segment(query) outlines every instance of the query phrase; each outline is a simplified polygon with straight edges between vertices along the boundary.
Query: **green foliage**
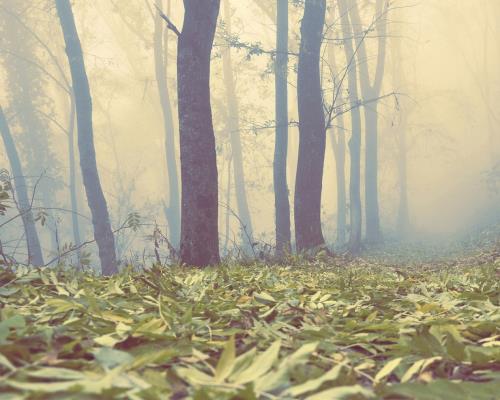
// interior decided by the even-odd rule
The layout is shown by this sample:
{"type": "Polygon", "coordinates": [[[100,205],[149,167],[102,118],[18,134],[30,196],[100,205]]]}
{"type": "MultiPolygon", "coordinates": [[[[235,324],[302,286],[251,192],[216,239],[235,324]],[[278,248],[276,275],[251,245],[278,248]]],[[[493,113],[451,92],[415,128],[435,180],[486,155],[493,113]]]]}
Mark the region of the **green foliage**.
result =
{"type": "Polygon", "coordinates": [[[397,271],[384,267],[357,267],[341,268],[317,264],[300,267],[223,267],[205,270],[156,268],[145,274],[126,272],[111,279],[65,271],[16,269],[1,271],[0,277],[0,399],[163,399],[167,398],[216,399],[443,399],[494,399],[500,388],[500,292],[495,267],[459,268],[438,271],[397,271]]]}

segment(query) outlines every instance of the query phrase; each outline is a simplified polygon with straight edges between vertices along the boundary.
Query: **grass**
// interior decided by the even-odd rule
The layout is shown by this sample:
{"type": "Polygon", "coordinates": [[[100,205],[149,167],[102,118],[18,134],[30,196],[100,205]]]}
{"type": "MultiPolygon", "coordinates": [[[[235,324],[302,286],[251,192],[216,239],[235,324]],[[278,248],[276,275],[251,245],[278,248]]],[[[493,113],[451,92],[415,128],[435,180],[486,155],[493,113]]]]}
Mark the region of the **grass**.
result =
{"type": "Polygon", "coordinates": [[[495,265],[400,269],[381,266],[337,266],[318,261],[296,266],[231,266],[204,270],[156,268],[140,275],[129,271],[112,278],[103,278],[71,271],[29,270],[24,267],[0,272],[0,399],[303,399],[317,400],[332,399],[497,399],[500,391],[500,286],[495,265]]]}

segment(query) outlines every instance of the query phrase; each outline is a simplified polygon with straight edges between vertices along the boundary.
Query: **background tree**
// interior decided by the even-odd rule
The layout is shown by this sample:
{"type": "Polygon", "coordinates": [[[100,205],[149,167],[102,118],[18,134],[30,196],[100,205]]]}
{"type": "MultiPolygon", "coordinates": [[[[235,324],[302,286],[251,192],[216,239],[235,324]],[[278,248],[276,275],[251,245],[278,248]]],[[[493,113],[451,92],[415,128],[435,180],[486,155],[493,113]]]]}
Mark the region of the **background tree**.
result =
{"type": "Polygon", "coordinates": [[[154,28],[154,48],[155,70],[156,79],[163,117],[163,122],[165,137],[165,145],[166,163],[168,179],[168,203],[165,207],[165,212],[169,227],[169,239],[175,248],[179,247],[180,240],[180,198],[178,172],[176,158],[175,133],[170,95],[167,80],[167,68],[169,63],[168,54],[168,50],[169,30],[165,27],[160,14],[158,12],[155,17],[154,28]]]}
{"type": "Polygon", "coordinates": [[[373,243],[380,241],[381,237],[379,209],[378,182],[378,101],[376,101],[380,94],[385,70],[387,20],[386,16],[387,10],[386,0],[376,0],[375,20],[376,34],[378,43],[377,54],[377,61],[372,84],[369,69],[369,61],[366,43],[367,34],[364,30],[359,10],[359,2],[353,2],[349,10],[357,49],[357,59],[360,83],[364,102],[370,102],[364,105],[365,128],[365,196],[366,230],[366,241],[373,243]]]}
{"type": "Polygon", "coordinates": [[[357,71],[357,66],[355,60],[355,49],[353,45],[353,32],[351,22],[349,16],[349,9],[347,0],[338,0],[338,4],[342,29],[343,42],[347,64],[346,69],[348,84],[349,105],[351,118],[351,137],[349,142],[350,160],[350,175],[349,190],[350,212],[350,233],[348,246],[351,253],[358,253],[361,245],[362,215],[360,188],[361,152],[361,116],[359,106],[357,71]]]}
{"type": "MultiPolygon", "coordinates": [[[[227,46],[222,53],[223,67],[223,76],[227,102],[227,124],[229,131],[231,150],[231,157],[234,169],[234,181],[238,215],[241,221],[242,238],[249,238],[252,243],[248,245],[253,246],[253,229],[251,217],[248,204],[245,175],[244,171],[241,138],[239,108],[239,103],[236,92],[236,85],[233,64],[231,54],[231,47],[227,46]]],[[[224,22],[227,35],[231,37],[232,33],[231,12],[232,14],[229,0],[224,0],[224,22]]]]}
{"type": "Polygon", "coordinates": [[[15,192],[18,198],[18,207],[23,223],[26,238],[28,253],[28,262],[33,265],[38,266],[44,266],[43,256],[38,235],[36,228],[32,210],[33,204],[28,195],[27,186],[20,159],[6,117],[0,105],[0,133],[2,137],[7,155],[12,169],[12,179],[14,183],[15,192]]]}
{"type": "Polygon", "coordinates": [[[66,50],[70,67],[75,97],[75,103],[77,116],[78,140],[81,170],[89,207],[91,211],[94,230],[94,235],[99,251],[102,271],[103,275],[111,275],[118,272],[118,268],[115,250],[115,243],[106,202],[101,185],[98,172],[93,137],[92,102],[83,54],[70,3],[66,0],[56,0],[56,6],[66,46],[66,50]]]}
{"type": "Polygon", "coordinates": [[[276,29],[275,83],[275,105],[276,129],[273,170],[275,202],[275,220],[276,250],[278,257],[291,250],[290,208],[289,199],[289,192],[287,178],[288,127],[288,34],[288,29],[289,25],[288,18],[288,0],[277,0],[276,29]]]}

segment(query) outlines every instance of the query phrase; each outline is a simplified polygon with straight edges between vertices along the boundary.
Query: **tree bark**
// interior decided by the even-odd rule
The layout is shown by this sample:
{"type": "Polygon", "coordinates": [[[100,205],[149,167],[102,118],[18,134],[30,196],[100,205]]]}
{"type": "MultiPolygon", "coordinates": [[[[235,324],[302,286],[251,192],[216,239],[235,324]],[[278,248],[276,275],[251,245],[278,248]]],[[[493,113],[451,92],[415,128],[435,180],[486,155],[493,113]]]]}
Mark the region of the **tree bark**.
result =
{"type": "Polygon", "coordinates": [[[165,208],[165,213],[169,228],[169,240],[175,248],[178,248],[180,240],[180,205],[179,182],[175,146],[175,131],[170,96],[167,79],[167,59],[168,55],[166,43],[166,38],[168,31],[164,26],[163,21],[159,12],[155,19],[154,43],[155,72],[163,118],[163,123],[165,138],[165,151],[168,181],[169,198],[168,204],[165,208]]]}
{"type": "Polygon", "coordinates": [[[275,72],[275,100],[276,132],[273,170],[275,201],[276,256],[280,257],[291,251],[291,238],[290,215],[289,192],[287,180],[288,125],[288,30],[289,26],[288,19],[288,0],[277,0],[277,26],[275,72]]]}
{"type": "Polygon", "coordinates": [[[344,38],[344,47],[347,63],[347,72],[352,134],[349,142],[350,160],[350,181],[349,185],[350,207],[350,233],[348,246],[350,252],[355,254],[359,252],[361,247],[362,214],[361,209],[360,181],[361,143],[361,116],[358,104],[358,92],[357,69],[352,37],[353,33],[352,26],[349,17],[349,8],[346,0],[338,0],[338,5],[340,14],[342,29],[342,34],[344,38]]]}
{"type": "Polygon", "coordinates": [[[210,96],[210,59],[221,0],[205,0],[202,7],[198,0],[184,0],[185,11],[184,22],[178,45],[178,85],[182,194],[181,227],[181,243],[180,250],[182,263],[194,266],[206,266],[220,263],[218,229],[218,180],[214,131],[213,126],[210,96]]]}
{"type": "Polygon", "coordinates": [[[294,210],[297,252],[312,250],[325,245],[321,224],[321,199],[325,149],[326,133],[320,74],[320,51],[322,43],[326,9],[326,0],[306,0],[303,19],[301,25],[301,40],[298,69],[299,144],[299,151],[296,181],[294,210]]]}
{"type": "Polygon", "coordinates": [[[27,189],[26,183],[22,168],[21,162],[5,115],[0,105],[0,131],[12,171],[15,191],[17,195],[19,211],[22,219],[26,237],[28,253],[28,260],[30,264],[37,266],[43,266],[44,264],[42,251],[32,212],[32,205],[29,199],[27,189]]]}
{"type": "MultiPolygon", "coordinates": [[[[366,242],[375,243],[381,241],[382,237],[380,226],[378,191],[378,102],[371,102],[370,107],[364,106],[365,122],[365,139],[366,143],[365,156],[365,201],[366,223],[366,242]]],[[[376,28],[378,40],[377,62],[373,84],[371,82],[368,65],[368,59],[362,22],[359,13],[358,5],[355,1],[349,11],[351,18],[357,50],[357,56],[361,86],[364,100],[376,99],[380,94],[385,67],[386,37],[386,29],[387,25],[382,15],[384,11],[384,0],[376,0],[376,28]]]]}
{"type": "Polygon", "coordinates": [[[98,173],[93,137],[92,112],[92,100],[81,46],[70,2],[66,0],[56,0],[56,6],[64,37],[71,73],[74,92],[77,117],[78,137],[78,142],[81,170],[89,207],[91,211],[94,230],[94,236],[98,247],[103,275],[111,275],[117,273],[118,269],[115,250],[115,243],[106,202],[102,189],[98,173]]]}
{"type": "MultiPolygon", "coordinates": [[[[230,47],[228,46],[222,54],[224,83],[226,91],[228,114],[228,127],[230,131],[230,140],[234,170],[234,174],[235,192],[239,217],[243,225],[241,228],[242,232],[241,237],[245,241],[249,238],[253,242],[253,227],[247,199],[246,183],[243,164],[242,146],[241,142],[240,129],[239,106],[236,91],[230,47]]],[[[231,13],[229,0],[224,0],[225,22],[227,32],[230,36],[232,32],[231,25],[231,13]]],[[[250,247],[253,243],[248,243],[250,247]]]]}

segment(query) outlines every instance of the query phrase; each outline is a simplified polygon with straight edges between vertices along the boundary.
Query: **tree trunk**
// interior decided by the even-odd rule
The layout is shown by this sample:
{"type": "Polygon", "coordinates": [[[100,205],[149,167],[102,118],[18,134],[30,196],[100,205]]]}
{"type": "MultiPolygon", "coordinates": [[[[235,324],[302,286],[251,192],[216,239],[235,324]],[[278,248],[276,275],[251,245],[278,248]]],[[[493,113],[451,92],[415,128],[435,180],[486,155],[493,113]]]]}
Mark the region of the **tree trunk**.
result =
{"type": "Polygon", "coordinates": [[[275,98],[276,132],[273,171],[275,199],[276,255],[280,257],[291,251],[291,238],[289,192],[287,178],[288,127],[288,0],[277,0],[277,26],[275,72],[275,98]]]}
{"type": "MultiPolygon", "coordinates": [[[[248,237],[252,241],[249,246],[253,245],[253,228],[247,198],[245,177],[243,163],[242,147],[240,133],[239,105],[236,93],[235,82],[230,47],[228,46],[222,54],[223,68],[223,73],[227,99],[228,117],[228,127],[230,131],[230,141],[232,153],[232,158],[234,166],[234,178],[238,215],[243,225],[241,229],[242,240],[246,241],[248,237]]],[[[225,21],[227,33],[231,36],[231,13],[229,0],[224,0],[225,21]]]]}
{"type": "Polygon", "coordinates": [[[298,69],[299,145],[299,152],[297,169],[294,207],[296,243],[298,252],[316,249],[325,245],[321,224],[321,201],[325,148],[326,134],[320,74],[320,51],[322,43],[326,9],[326,0],[307,0],[301,25],[301,40],[298,69]]]}
{"type": "Polygon", "coordinates": [[[89,207],[91,211],[94,230],[94,236],[98,247],[103,275],[111,275],[117,273],[118,269],[115,250],[115,242],[105,198],[102,189],[98,173],[93,137],[92,112],[92,103],[89,85],[80,41],[78,35],[70,2],[66,0],[56,0],[56,5],[65,41],[67,54],[71,72],[74,92],[77,117],[78,137],[81,170],[89,207]]]}
{"type": "Polygon", "coordinates": [[[0,107],[0,131],[12,171],[15,191],[18,198],[19,213],[21,214],[26,237],[28,253],[28,260],[30,264],[37,266],[43,266],[44,264],[42,251],[31,208],[32,208],[28,195],[26,183],[20,160],[8,123],[1,106],[0,107]]]}
{"type": "Polygon", "coordinates": [[[179,182],[175,146],[175,130],[173,120],[173,116],[167,78],[167,71],[168,55],[166,43],[168,33],[168,29],[164,28],[164,24],[160,14],[158,13],[155,19],[154,43],[155,72],[163,118],[163,123],[165,138],[165,151],[168,181],[168,185],[169,195],[168,204],[165,208],[165,214],[167,219],[169,230],[169,240],[175,248],[178,248],[180,240],[180,205],[179,182]]]}
{"type": "Polygon", "coordinates": [[[215,142],[210,97],[210,59],[221,0],[204,0],[202,7],[198,0],[184,0],[185,11],[184,22],[178,45],[178,88],[182,192],[181,231],[181,243],[180,250],[182,263],[194,266],[206,266],[219,263],[218,212],[218,181],[215,142]]]}
{"type": "MultiPolygon", "coordinates": [[[[400,117],[393,125],[396,130],[398,145],[397,151],[398,163],[399,203],[397,221],[397,229],[401,238],[405,238],[411,229],[410,224],[408,197],[408,178],[407,167],[408,147],[407,143],[408,117],[411,111],[411,107],[404,96],[398,99],[396,110],[400,117]]],[[[400,92],[407,89],[406,80],[404,73],[404,67],[400,63],[404,58],[402,52],[402,41],[405,36],[401,22],[392,26],[391,39],[392,70],[393,84],[396,91],[400,92]]],[[[398,21],[405,21],[404,9],[398,8],[394,13],[393,18],[398,21]]]]}
{"type": "MultiPolygon", "coordinates": [[[[366,242],[375,243],[381,241],[382,237],[380,225],[378,194],[378,124],[377,101],[371,103],[369,107],[364,107],[365,119],[365,139],[366,143],[365,156],[365,182],[366,242]]],[[[371,82],[368,63],[368,59],[362,22],[359,13],[358,5],[355,1],[349,10],[356,44],[362,92],[364,100],[374,100],[380,95],[385,66],[386,38],[386,21],[382,14],[384,10],[384,0],[376,0],[376,28],[378,40],[377,62],[373,84],[371,82]]]]}
{"type": "MultiPolygon", "coordinates": [[[[74,246],[78,248],[81,244],[80,228],[79,223],[79,212],[76,179],[76,168],[74,139],[76,113],[75,106],[74,93],[71,94],[70,109],[70,113],[68,129],[68,143],[69,165],[69,182],[72,217],[72,225],[74,246]]],[[[77,250],[78,263],[80,260],[80,251],[77,250]]]]}
{"type": "Polygon", "coordinates": [[[226,255],[228,254],[229,246],[230,225],[231,207],[231,187],[232,175],[231,173],[232,161],[230,157],[227,161],[227,175],[226,198],[225,222],[225,234],[223,250],[223,254],[226,255]]]}
{"type": "Polygon", "coordinates": [[[351,138],[349,142],[350,158],[350,181],[349,185],[350,201],[350,234],[348,247],[351,253],[355,253],[359,252],[361,245],[361,240],[362,218],[360,188],[361,136],[361,117],[358,105],[358,93],[357,70],[355,59],[355,53],[352,38],[353,32],[351,23],[349,19],[349,8],[346,0],[339,0],[338,3],[344,40],[344,47],[347,63],[347,73],[349,97],[349,105],[351,116],[351,127],[352,131],[351,138]]]}
{"type": "Polygon", "coordinates": [[[407,167],[407,145],[406,134],[407,126],[405,117],[403,117],[399,126],[397,127],[398,131],[398,137],[399,141],[398,146],[398,164],[399,186],[399,198],[398,221],[398,231],[402,237],[406,236],[410,230],[410,220],[409,215],[408,194],[407,167]]]}
{"type": "MultiPolygon", "coordinates": [[[[334,119],[331,129],[331,137],[332,149],[334,154],[336,167],[337,206],[337,244],[341,246],[345,244],[346,238],[346,188],[345,165],[345,142],[344,115],[340,113],[334,119]]],[[[328,58],[329,68],[332,74],[333,83],[337,73],[337,69],[335,57],[335,47],[332,41],[328,46],[328,58]]],[[[332,7],[330,14],[330,23],[335,23],[335,17],[332,7]]],[[[338,89],[334,83],[333,88],[335,94],[338,89]]],[[[338,83],[342,85],[343,81],[338,83]]],[[[332,104],[333,107],[338,104],[332,104]]],[[[334,99],[336,102],[338,99],[334,99]]]]}

